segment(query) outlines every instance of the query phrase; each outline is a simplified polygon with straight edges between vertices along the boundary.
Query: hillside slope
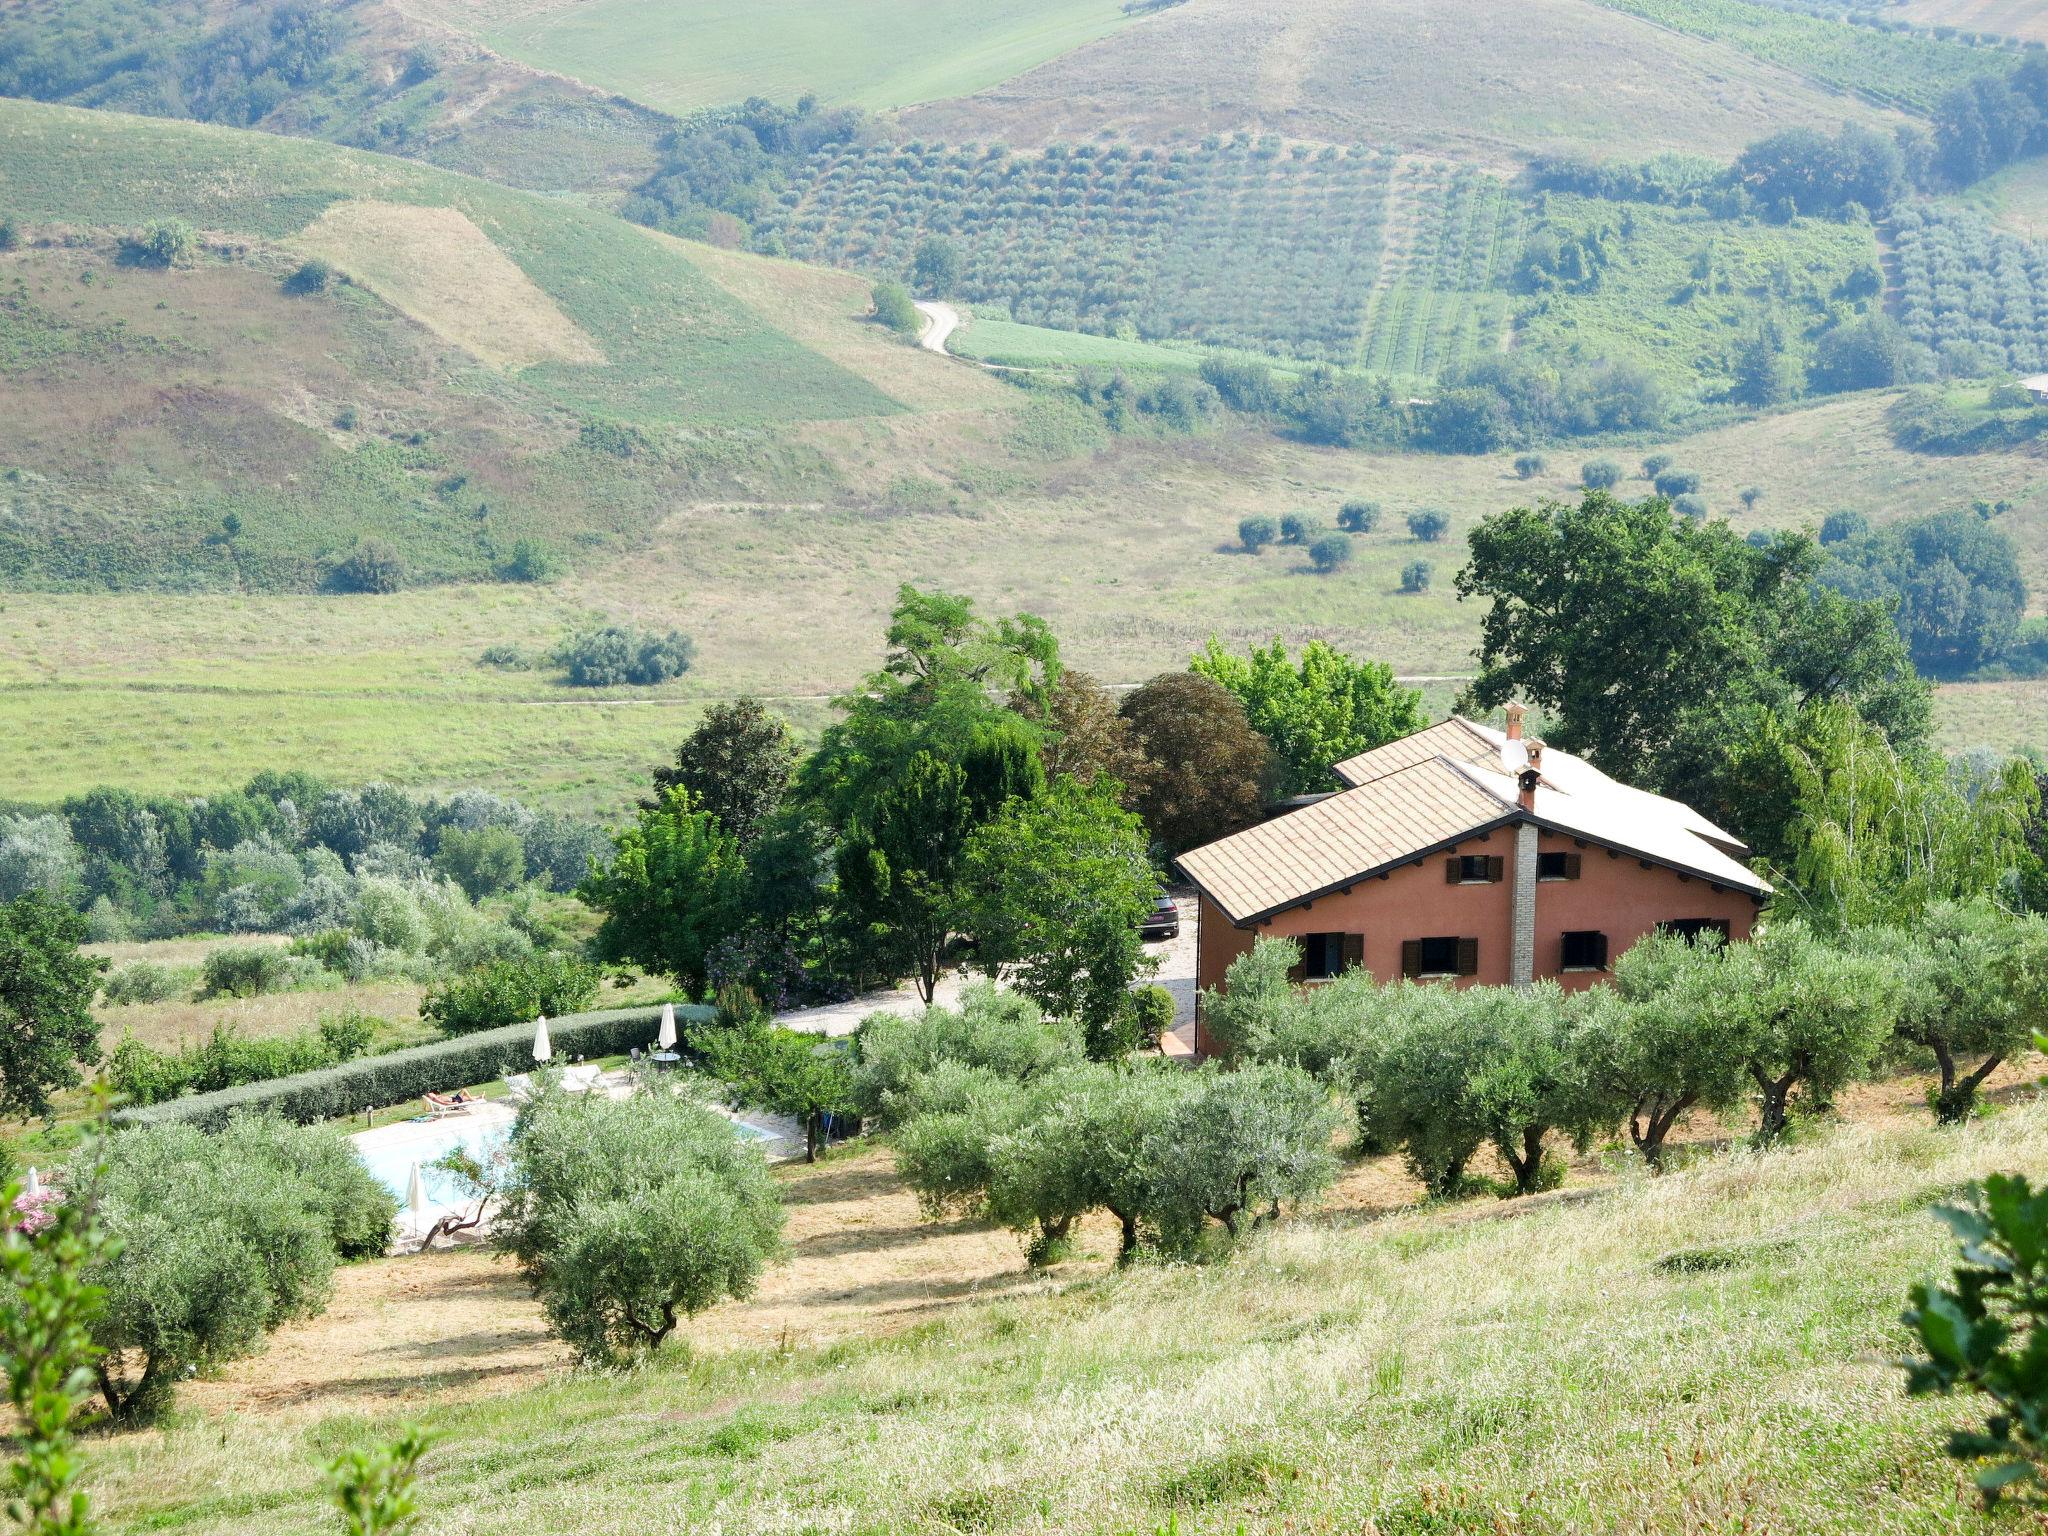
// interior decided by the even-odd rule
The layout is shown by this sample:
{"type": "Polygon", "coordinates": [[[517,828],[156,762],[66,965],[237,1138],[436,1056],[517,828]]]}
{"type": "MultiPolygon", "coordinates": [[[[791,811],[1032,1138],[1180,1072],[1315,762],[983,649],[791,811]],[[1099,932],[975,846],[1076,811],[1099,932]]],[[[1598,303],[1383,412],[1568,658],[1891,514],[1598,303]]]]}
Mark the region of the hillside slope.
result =
{"type": "MultiPolygon", "coordinates": [[[[396,160],[275,135],[0,101],[0,188],[25,240],[0,258],[0,467],[0,581],[16,586],[312,587],[332,555],[364,535],[396,542],[415,581],[487,576],[522,537],[541,541],[561,563],[636,541],[680,500],[740,493],[829,494],[833,467],[791,430],[809,422],[889,417],[908,409],[890,389],[953,368],[873,333],[860,280],[693,248],[601,214],[396,160]],[[136,260],[122,239],[157,220],[184,219],[200,233],[194,258],[167,271],[136,260]],[[296,294],[290,275],[316,257],[351,280],[296,294]]],[[[946,403],[972,403],[975,380],[955,381],[946,403]]]]}
{"type": "Polygon", "coordinates": [[[1508,6],[1485,0],[1185,0],[1134,26],[962,100],[938,103],[903,114],[904,136],[947,141],[999,140],[1031,144],[1113,130],[1142,143],[1252,127],[1300,139],[1422,148],[1503,162],[1549,147],[1630,156],[1670,151],[1726,157],[1772,129],[1801,123],[1831,128],[1846,117],[1874,121],[1875,111],[1717,41],[1690,37],[1585,0],[1531,0],[1508,6]]]}

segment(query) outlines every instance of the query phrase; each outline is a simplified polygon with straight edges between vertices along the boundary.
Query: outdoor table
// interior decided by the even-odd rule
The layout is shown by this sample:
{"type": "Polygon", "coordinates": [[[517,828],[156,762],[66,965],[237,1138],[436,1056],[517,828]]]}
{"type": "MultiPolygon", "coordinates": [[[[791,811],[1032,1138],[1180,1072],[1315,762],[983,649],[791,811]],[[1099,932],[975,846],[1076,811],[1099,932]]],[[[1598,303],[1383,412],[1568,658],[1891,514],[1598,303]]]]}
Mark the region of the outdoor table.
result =
{"type": "Polygon", "coordinates": [[[666,1065],[675,1063],[680,1060],[679,1053],[672,1051],[657,1051],[649,1053],[648,1059],[654,1062],[666,1065]]]}

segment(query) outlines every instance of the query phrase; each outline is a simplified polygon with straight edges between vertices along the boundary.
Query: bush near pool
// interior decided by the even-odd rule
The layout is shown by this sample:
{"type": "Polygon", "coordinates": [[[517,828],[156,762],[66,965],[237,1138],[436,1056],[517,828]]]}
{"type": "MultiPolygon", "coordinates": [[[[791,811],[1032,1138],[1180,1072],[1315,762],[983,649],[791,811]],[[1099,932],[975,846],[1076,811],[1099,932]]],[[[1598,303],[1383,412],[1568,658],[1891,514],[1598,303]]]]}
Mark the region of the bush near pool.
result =
{"type": "MultiPolygon", "coordinates": [[[[532,1068],[533,1023],[528,1021],[457,1038],[353,1060],[333,1067],[117,1111],[113,1119],[123,1125],[190,1123],[215,1131],[240,1114],[274,1112],[298,1123],[312,1123],[397,1104],[429,1092],[447,1092],[532,1068]]],[[[594,1012],[549,1020],[551,1042],[557,1059],[603,1057],[651,1045],[659,1025],[659,1007],[594,1012]]],[[[704,1006],[677,1005],[679,1025],[710,1024],[716,1011],[704,1006]]]]}

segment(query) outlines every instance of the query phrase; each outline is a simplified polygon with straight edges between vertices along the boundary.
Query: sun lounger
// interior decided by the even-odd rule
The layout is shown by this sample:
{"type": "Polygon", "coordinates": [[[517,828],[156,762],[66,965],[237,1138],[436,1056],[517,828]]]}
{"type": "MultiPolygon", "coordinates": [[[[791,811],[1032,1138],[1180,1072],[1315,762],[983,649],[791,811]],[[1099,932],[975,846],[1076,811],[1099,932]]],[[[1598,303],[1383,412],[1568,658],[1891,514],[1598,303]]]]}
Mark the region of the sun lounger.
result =
{"type": "Polygon", "coordinates": [[[480,1096],[461,1090],[451,1096],[429,1092],[422,1096],[433,1118],[456,1114],[466,1113],[474,1103],[480,1102],[480,1096]]]}
{"type": "Polygon", "coordinates": [[[516,1103],[527,1103],[534,1097],[535,1091],[531,1075],[524,1073],[508,1074],[505,1080],[509,1097],[516,1103]]]}
{"type": "Polygon", "coordinates": [[[572,1093],[587,1093],[596,1087],[602,1069],[596,1063],[564,1068],[561,1074],[561,1085],[564,1091],[572,1093]]]}

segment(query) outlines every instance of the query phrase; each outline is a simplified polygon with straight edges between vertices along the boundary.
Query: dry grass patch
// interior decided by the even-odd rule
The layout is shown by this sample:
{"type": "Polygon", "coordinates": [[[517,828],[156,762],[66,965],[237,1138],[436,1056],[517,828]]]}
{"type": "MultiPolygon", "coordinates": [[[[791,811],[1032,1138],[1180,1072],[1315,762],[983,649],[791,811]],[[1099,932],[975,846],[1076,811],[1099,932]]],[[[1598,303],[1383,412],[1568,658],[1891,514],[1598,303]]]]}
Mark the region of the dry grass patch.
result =
{"type": "MultiPolygon", "coordinates": [[[[220,1026],[249,1039],[290,1035],[314,1029],[323,1017],[352,1008],[399,1025],[417,1025],[422,986],[413,982],[393,981],[314,990],[281,992],[245,998],[221,997],[201,1001],[181,1000],[94,1007],[94,1017],[101,1024],[102,1045],[109,1050],[128,1034],[159,1051],[200,1043],[220,1026]]],[[[429,1034],[423,1027],[402,1030],[403,1034],[429,1034]]]]}
{"type": "Polygon", "coordinates": [[[606,356],[490,238],[457,209],[358,200],[331,206],[293,241],[304,253],[324,258],[437,335],[496,367],[514,370],[549,361],[603,365],[606,356]]]}

